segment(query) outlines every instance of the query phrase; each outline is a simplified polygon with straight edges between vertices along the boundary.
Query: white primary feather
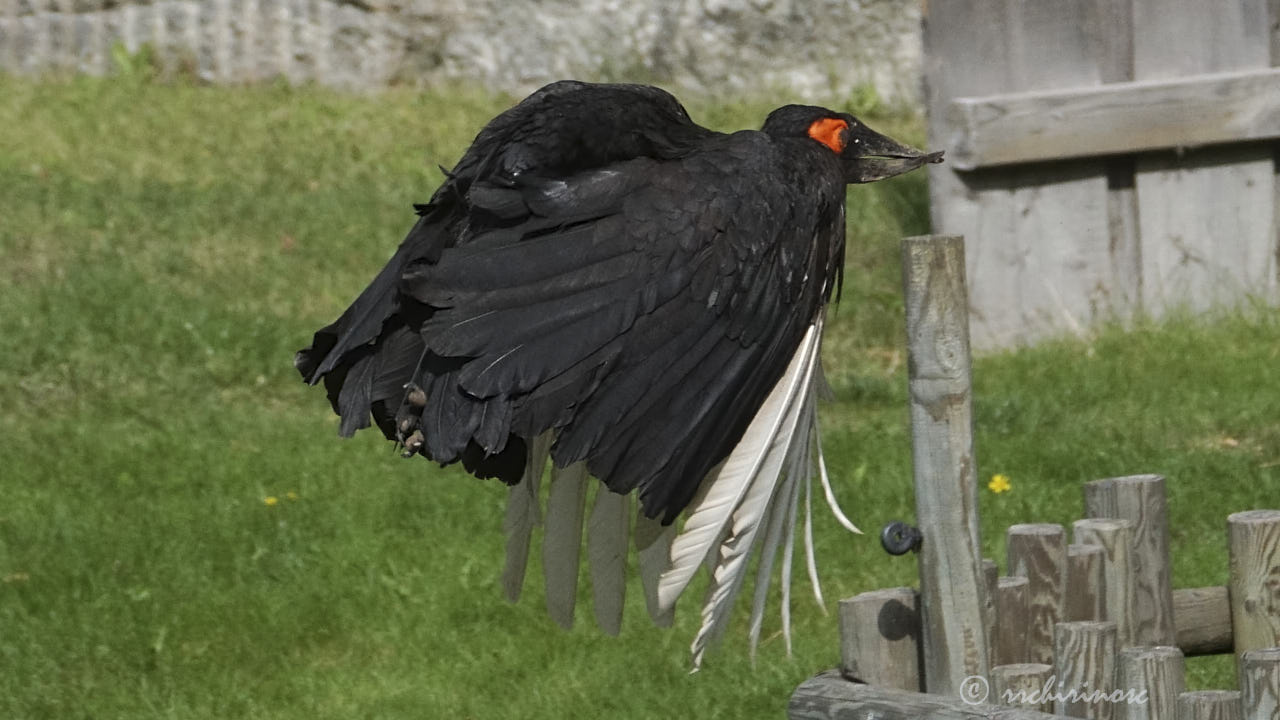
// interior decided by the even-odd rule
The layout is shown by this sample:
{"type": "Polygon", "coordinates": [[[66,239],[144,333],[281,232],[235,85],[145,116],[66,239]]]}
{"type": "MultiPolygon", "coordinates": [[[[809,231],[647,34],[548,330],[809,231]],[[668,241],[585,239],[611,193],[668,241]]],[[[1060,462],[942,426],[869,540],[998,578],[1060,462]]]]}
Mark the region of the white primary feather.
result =
{"type": "MultiPolygon", "coordinates": [[[[743,438],[731,453],[717,482],[728,481],[746,485],[728,519],[729,535],[719,546],[719,561],[713,574],[703,610],[703,623],[691,646],[695,669],[700,665],[705,650],[721,633],[745,577],[749,555],[771,502],[803,410],[813,389],[812,380],[822,323],[820,318],[807,331],[785,372],[752,422],[743,438]],[[749,475],[744,477],[725,473],[734,468],[741,472],[749,467],[749,475]],[[736,463],[740,455],[746,462],[736,463]]],[[[677,537],[675,545],[680,545],[681,537],[677,537]]],[[[714,486],[708,496],[716,493],[714,486]]]]}
{"type": "MultiPolygon", "coordinates": [[[[759,477],[768,476],[770,495],[786,448],[777,451],[776,467],[765,473],[765,463],[771,460],[779,433],[788,421],[787,436],[793,431],[798,413],[797,395],[806,391],[821,320],[809,327],[785,372],[770,393],[719,471],[703,481],[690,507],[688,518],[672,546],[670,567],[664,572],[659,584],[659,602],[664,609],[672,607],[708,554],[734,541],[733,522],[735,513],[759,477]],[[722,540],[727,530],[731,534],[722,540]]],[[[765,495],[758,503],[766,503],[769,495],[765,495]]]]}
{"type": "Polygon", "coordinates": [[[588,474],[585,462],[576,462],[564,468],[553,467],[546,511],[546,526],[543,543],[543,558],[547,605],[550,617],[567,630],[572,628],[577,594],[577,585],[588,474]]]}
{"type": "Polygon", "coordinates": [[[598,624],[607,634],[616,635],[620,632],[625,598],[626,563],[629,534],[629,519],[631,514],[630,497],[612,492],[602,482],[598,487],[594,505],[587,524],[587,543],[594,612],[598,624]]]}
{"type": "Polygon", "coordinates": [[[658,588],[660,577],[669,564],[670,552],[676,529],[674,524],[663,526],[658,519],[646,517],[641,510],[637,515],[635,524],[634,539],[637,552],[637,561],[648,612],[655,625],[662,627],[671,627],[674,619],[674,607],[662,608],[658,599],[658,588]]]}
{"type": "MultiPolygon", "coordinates": [[[[792,566],[794,553],[795,525],[798,505],[799,483],[794,489],[788,513],[788,528],[781,572],[781,621],[786,653],[790,655],[792,650],[791,639],[791,619],[790,610],[792,566]]],[[[806,477],[803,483],[807,492],[810,485],[810,478],[806,477]]],[[[806,452],[806,470],[811,459],[806,452]]]]}
{"type": "MultiPolygon", "coordinates": [[[[788,514],[788,530],[781,574],[781,620],[786,652],[789,656],[792,649],[790,603],[796,520],[799,501],[799,485],[793,491],[788,514]]],[[[816,401],[811,397],[800,422],[807,425],[808,430],[804,437],[802,466],[805,474],[803,481],[806,503],[812,487],[813,447],[813,437],[819,433],[816,409],[816,401]]],[[[820,393],[825,383],[825,379],[817,376],[821,370],[820,360],[815,360],[817,367],[815,374],[815,393],[820,393]]],[[[810,529],[808,508],[806,508],[806,530],[810,529]]]]}
{"type": "Polygon", "coordinates": [[[841,509],[834,495],[827,470],[822,450],[820,433],[815,433],[817,447],[819,471],[825,497],[830,508],[839,523],[852,533],[863,534],[861,530],[852,523],[841,509]]]}
{"type": "MultiPolygon", "coordinates": [[[[785,462],[785,475],[768,507],[764,536],[762,541],[749,628],[750,651],[753,658],[758,645],[768,593],[771,585],[772,572],[778,549],[785,538],[786,546],[784,553],[781,577],[783,588],[782,611],[785,625],[788,620],[790,557],[794,527],[794,507],[800,485],[808,479],[808,470],[805,464],[805,454],[801,450],[807,438],[805,426],[801,424],[799,433],[792,438],[785,462]]],[[[802,411],[801,423],[805,422],[802,411]]]]}
{"type": "Polygon", "coordinates": [[[807,570],[817,603],[825,614],[825,605],[822,594],[817,568],[813,537],[812,504],[812,483],[808,482],[805,487],[805,513],[804,534],[805,554],[807,570]]]}
{"type": "Polygon", "coordinates": [[[504,529],[507,535],[505,564],[501,580],[505,595],[511,603],[519,600],[526,571],[532,529],[540,520],[539,485],[553,439],[551,433],[547,432],[537,437],[528,449],[525,472],[519,483],[510,488],[504,523],[504,529]]]}

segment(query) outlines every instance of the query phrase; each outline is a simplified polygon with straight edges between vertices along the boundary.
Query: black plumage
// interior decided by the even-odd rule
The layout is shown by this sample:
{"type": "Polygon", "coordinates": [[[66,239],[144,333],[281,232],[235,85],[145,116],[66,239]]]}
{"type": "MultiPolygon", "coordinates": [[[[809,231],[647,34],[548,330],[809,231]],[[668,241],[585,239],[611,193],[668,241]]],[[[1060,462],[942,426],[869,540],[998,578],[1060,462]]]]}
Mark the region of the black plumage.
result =
{"type": "Polygon", "coordinates": [[[420,430],[419,452],[441,463],[461,462],[477,475],[518,482],[532,438],[548,430],[556,434],[551,456],[558,467],[581,461],[615,493],[637,490],[645,513],[670,523],[687,504],[707,472],[728,455],[839,281],[844,251],[845,183],[877,179],[934,160],[873,133],[851,116],[809,106],[787,106],[772,113],[761,130],[721,134],[697,126],[673,97],[654,87],[561,82],[549,85],[493,120],[478,136],[428,203],[417,207],[419,219],[385,268],[336,322],[320,330],[294,361],[306,382],[324,382],[345,436],[375,422],[388,437],[400,441],[420,430]],[[408,401],[408,392],[425,391],[425,406],[408,401]]]}

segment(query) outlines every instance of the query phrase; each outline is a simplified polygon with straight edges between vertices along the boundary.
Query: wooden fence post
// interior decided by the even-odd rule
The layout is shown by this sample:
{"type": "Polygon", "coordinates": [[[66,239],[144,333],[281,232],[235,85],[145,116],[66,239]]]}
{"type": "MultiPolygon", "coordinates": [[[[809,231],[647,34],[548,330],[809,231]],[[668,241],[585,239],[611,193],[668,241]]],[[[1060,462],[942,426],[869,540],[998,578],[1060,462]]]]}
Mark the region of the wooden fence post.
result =
{"type": "Polygon", "coordinates": [[[1104,550],[1104,581],[1106,598],[1107,620],[1116,621],[1119,647],[1135,646],[1135,614],[1131,552],[1133,531],[1133,521],[1117,519],[1081,519],[1073,524],[1074,539],[1075,543],[1099,545],[1104,550]]]}
{"type": "Polygon", "coordinates": [[[1177,641],[1173,617],[1167,506],[1164,477],[1157,475],[1138,475],[1093,481],[1084,485],[1086,516],[1093,518],[1121,518],[1133,521],[1132,555],[1136,614],[1135,618],[1134,645],[1172,645],[1177,641]]]}
{"type": "Polygon", "coordinates": [[[1052,662],[1054,649],[1054,627],[1062,618],[1062,600],[1066,569],[1066,541],[1063,526],[1052,524],[1019,524],[1007,528],[1008,573],[1028,578],[1027,596],[1030,613],[1027,646],[1027,661],[1047,664],[1052,662]]]}
{"type": "Polygon", "coordinates": [[[1228,518],[1230,569],[1229,592],[1235,653],[1239,657],[1249,650],[1280,646],[1280,510],[1253,510],[1231,514],[1228,518]]]}
{"type": "Polygon", "coordinates": [[[919,560],[924,678],[929,692],[955,696],[967,676],[987,676],[988,652],[983,620],[984,579],[981,560],[976,473],[972,436],[971,375],[963,239],[957,236],[923,236],[904,239],[903,255],[914,480],[918,524],[923,534],[919,560]]]}
{"type": "Polygon", "coordinates": [[[1244,720],[1275,720],[1280,717],[1280,647],[1247,651],[1241,656],[1239,676],[1242,700],[1242,712],[1244,720]]]}
{"type": "Polygon", "coordinates": [[[1059,623],[1055,628],[1054,645],[1054,665],[1059,695],[1055,700],[1055,714],[1074,717],[1112,720],[1114,707],[1108,702],[1089,702],[1089,695],[1096,692],[1111,693],[1114,688],[1116,673],[1116,624],[1109,621],[1059,623]]]}
{"type": "Polygon", "coordinates": [[[1112,702],[1115,720],[1172,720],[1176,711],[1178,698],[1185,690],[1184,660],[1182,654],[1176,647],[1160,646],[1156,647],[1136,647],[1122,650],[1119,655],[1116,689],[1123,692],[1125,697],[1122,701],[1112,702]]]}
{"type": "Polygon", "coordinates": [[[996,611],[997,605],[996,597],[999,583],[999,571],[997,563],[991,559],[985,557],[982,561],[983,585],[983,624],[987,647],[987,662],[989,668],[996,666],[996,640],[998,616],[996,611]]]}
{"type": "Polygon", "coordinates": [[[861,593],[839,602],[839,627],[841,643],[842,672],[847,678],[885,688],[917,691],[921,689],[919,666],[919,643],[920,623],[916,591],[908,586],[861,593]]]}
{"type": "Polygon", "coordinates": [[[1028,662],[1028,628],[1030,624],[1030,615],[1027,577],[999,577],[996,598],[996,625],[992,634],[995,640],[993,665],[1024,664],[1028,662]]]}
{"type": "Polygon", "coordinates": [[[1241,701],[1241,693],[1237,690],[1207,690],[1201,691],[1184,692],[1179,696],[1176,720],[1242,720],[1241,701]]]}
{"type": "Polygon", "coordinates": [[[1046,687],[1052,687],[1053,671],[1052,666],[1038,663],[1018,663],[994,666],[991,672],[991,703],[1045,712],[1051,711],[1053,703],[1049,698],[1052,691],[1046,692],[1046,687]]]}
{"type": "Polygon", "coordinates": [[[1072,544],[1067,546],[1066,590],[1063,599],[1063,620],[1070,621],[1106,620],[1104,565],[1106,552],[1100,547],[1092,544],[1072,544]]]}

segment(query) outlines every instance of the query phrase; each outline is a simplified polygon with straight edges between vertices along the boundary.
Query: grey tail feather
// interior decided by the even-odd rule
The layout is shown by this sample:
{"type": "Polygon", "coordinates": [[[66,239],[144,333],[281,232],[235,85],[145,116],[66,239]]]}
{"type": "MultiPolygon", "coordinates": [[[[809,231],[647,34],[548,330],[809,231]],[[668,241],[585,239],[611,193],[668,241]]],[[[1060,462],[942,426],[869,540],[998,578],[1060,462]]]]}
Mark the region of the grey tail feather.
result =
{"type": "Polygon", "coordinates": [[[676,527],[674,523],[664,526],[657,519],[648,517],[641,511],[637,514],[634,533],[635,546],[637,551],[638,566],[648,612],[655,625],[662,627],[671,627],[674,621],[674,607],[663,609],[658,597],[658,589],[659,579],[669,564],[671,546],[675,536],[676,527]]]}
{"type": "Polygon", "coordinates": [[[630,496],[614,493],[600,482],[593,508],[587,524],[587,548],[595,617],[602,631],[615,636],[620,632],[625,601],[626,573],[631,505],[630,496]]]}
{"type": "Polygon", "coordinates": [[[552,619],[566,629],[572,629],[577,592],[577,586],[588,475],[585,463],[579,462],[563,468],[553,467],[545,520],[545,527],[543,548],[547,607],[552,619]]]}
{"type": "Polygon", "coordinates": [[[539,494],[540,480],[548,458],[552,437],[550,433],[544,433],[530,444],[525,472],[520,482],[510,487],[504,526],[507,534],[506,559],[501,581],[506,598],[513,603],[519,600],[526,571],[533,527],[541,521],[539,494]]]}

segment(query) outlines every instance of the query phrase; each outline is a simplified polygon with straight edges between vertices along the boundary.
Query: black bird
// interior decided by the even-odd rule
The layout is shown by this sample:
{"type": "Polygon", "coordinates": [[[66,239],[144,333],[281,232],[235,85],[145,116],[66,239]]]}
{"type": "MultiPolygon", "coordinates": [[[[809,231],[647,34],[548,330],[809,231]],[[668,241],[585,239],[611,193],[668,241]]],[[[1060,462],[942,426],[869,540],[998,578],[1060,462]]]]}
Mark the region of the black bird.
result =
{"type": "Polygon", "coordinates": [[[544,545],[549,608],[562,625],[572,622],[588,477],[602,480],[587,528],[597,619],[614,633],[620,621],[630,514],[627,496],[635,490],[641,510],[634,531],[650,612],[661,622],[700,565],[712,565],[712,582],[694,650],[695,663],[721,628],[743,580],[751,547],[764,546],[752,625],[753,648],[776,551],[785,536],[784,596],[787,592],[798,492],[816,460],[831,500],[816,430],[815,391],[822,383],[818,355],[825,307],[842,282],[845,184],[876,181],[940,160],[875,133],[850,114],[791,104],[771,112],[761,130],[721,134],[696,125],[674,97],[655,87],[563,81],[546,86],[488,123],[427,204],[416,206],[418,220],[390,261],[337,321],[319,331],[294,362],[308,384],[323,381],[345,437],[373,422],[409,456],[416,454],[509,484],[507,593],[514,600],[522,584],[531,528],[539,520],[538,484],[549,454],[553,466],[544,545]],[[688,511],[678,538],[671,523],[688,511]]]}

